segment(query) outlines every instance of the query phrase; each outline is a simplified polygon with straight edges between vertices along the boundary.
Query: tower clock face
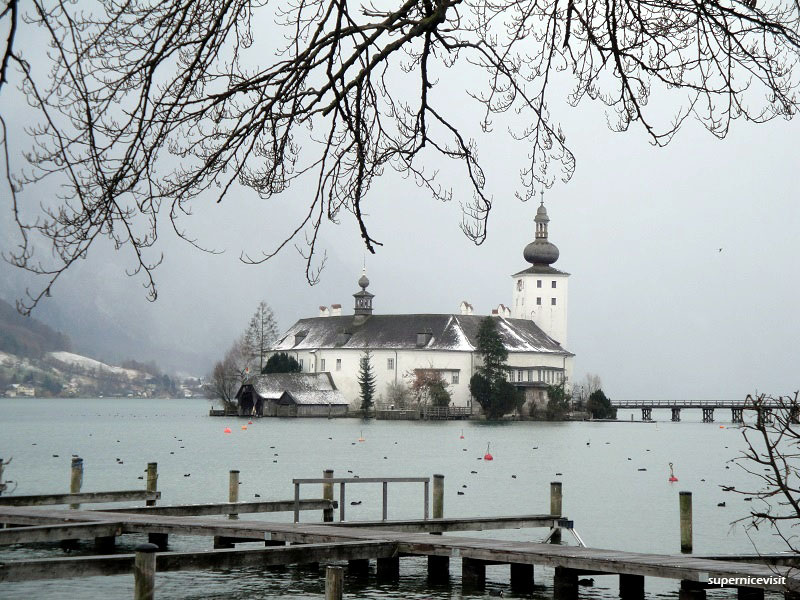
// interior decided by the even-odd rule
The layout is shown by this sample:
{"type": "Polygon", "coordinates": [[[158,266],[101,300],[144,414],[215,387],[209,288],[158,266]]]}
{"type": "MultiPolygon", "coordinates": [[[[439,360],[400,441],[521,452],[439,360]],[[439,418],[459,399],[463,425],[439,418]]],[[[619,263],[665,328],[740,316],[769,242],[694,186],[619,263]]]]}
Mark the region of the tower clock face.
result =
{"type": "Polygon", "coordinates": [[[518,291],[522,291],[523,289],[523,281],[522,279],[518,279],[517,282],[517,289],[518,291]]]}

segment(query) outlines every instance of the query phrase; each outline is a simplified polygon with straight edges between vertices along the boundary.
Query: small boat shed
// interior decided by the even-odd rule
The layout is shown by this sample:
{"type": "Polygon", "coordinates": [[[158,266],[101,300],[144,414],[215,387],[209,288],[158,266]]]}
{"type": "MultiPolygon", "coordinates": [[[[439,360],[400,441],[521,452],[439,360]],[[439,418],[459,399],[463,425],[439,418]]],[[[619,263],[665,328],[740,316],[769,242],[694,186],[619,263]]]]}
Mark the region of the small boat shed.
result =
{"type": "Polygon", "coordinates": [[[247,416],[312,417],[329,417],[346,415],[348,411],[348,402],[337,388],[328,372],[320,373],[276,373],[253,376],[243,383],[236,396],[240,415],[247,416]]]}

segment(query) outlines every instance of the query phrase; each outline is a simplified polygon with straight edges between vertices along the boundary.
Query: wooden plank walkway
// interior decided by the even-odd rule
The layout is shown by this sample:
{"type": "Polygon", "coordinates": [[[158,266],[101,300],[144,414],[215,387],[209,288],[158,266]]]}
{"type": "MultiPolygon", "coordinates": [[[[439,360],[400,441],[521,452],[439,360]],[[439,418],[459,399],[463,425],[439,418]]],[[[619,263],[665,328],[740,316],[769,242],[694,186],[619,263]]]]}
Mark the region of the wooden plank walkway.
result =
{"type": "MultiPolygon", "coordinates": [[[[574,571],[669,578],[700,583],[707,582],[710,577],[729,578],[753,577],[765,579],[765,583],[755,584],[751,587],[784,592],[800,592],[800,578],[793,569],[756,564],[715,560],[687,555],[644,554],[605,549],[575,547],[527,542],[446,536],[432,536],[426,533],[391,531],[388,525],[385,529],[357,527],[349,525],[281,523],[261,521],[231,521],[201,517],[177,517],[149,514],[105,513],[101,511],[64,510],[41,510],[4,506],[0,511],[0,522],[31,522],[39,519],[49,521],[119,522],[124,533],[162,533],[192,535],[210,535],[259,540],[276,540],[304,544],[327,544],[376,542],[396,544],[399,554],[436,556],[466,559],[494,564],[501,563],[555,567],[574,571]],[[771,582],[776,575],[786,576],[786,586],[771,582]]],[[[0,566],[0,581],[17,567],[13,561],[0,566]]]]}
{"type": "Polygon", "coordinates": [[[0,506],[31,506],[54,505],[85,503],[107,503],[137,501],[153,501],[161,498],[161,493],[142,490],[124,490],[122,491],[108,491],[59,494],[4,496],[0,496],[0,506]]]}

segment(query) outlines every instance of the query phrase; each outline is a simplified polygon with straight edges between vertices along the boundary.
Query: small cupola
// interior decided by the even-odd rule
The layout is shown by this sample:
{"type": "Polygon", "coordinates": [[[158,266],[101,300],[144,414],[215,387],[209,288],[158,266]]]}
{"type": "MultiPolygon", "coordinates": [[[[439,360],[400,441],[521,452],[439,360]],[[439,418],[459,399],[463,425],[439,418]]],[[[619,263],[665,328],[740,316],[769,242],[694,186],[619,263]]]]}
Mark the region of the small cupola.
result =
{"type": "Polygon", "coordinates": [[[548,240],[548,224],[550,220],[543,202],[543,192],[542,194],[542,200],[534,220],[535,224],[535,239],[525,247],[523,255],[525,260],[533,265],[542,266],[548,266],[557,261],[559,256],[559,251],[557,247],[548,240]]]}
{"type": "Polygon", "coordinates": [[[354,313],[356,315],[372,315],[373,310],[372,301],[375,296],[366,290],[370,282],[366,275],[366,269],[364,268],[361,276],[358,281],[358,284],[361,288],[361,290],[353,295],[355,300],[354,313]]]}

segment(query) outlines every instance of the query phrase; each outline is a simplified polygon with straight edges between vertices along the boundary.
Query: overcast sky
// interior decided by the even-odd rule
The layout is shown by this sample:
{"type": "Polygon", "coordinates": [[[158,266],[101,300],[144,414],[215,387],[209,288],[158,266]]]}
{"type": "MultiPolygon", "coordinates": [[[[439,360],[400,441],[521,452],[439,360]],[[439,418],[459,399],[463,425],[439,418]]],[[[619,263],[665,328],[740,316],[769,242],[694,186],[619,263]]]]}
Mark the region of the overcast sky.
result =
{"type": "MultiPolygon", "coordinates": [[[[563,111],[562,125],[578,163],[572,181],[556,185],[544,195],[550,218],[550,239],[562,251],[556,267],[571,274],[567,349],[575,353],[575,380],[589,372],[598,374],[611,398],[740,398],[751,392],[787,393],[800,388],[800,335],[798,266],[800,211],[797,201],[799,122],[776,121],[759,127],[737,122],[727,140],[719,141],[690,121],[666,149],[653,148],[639,130],[615,134],[606,127],[603,111],[589,105],[563,111]]],[[[165,234],[165,262],[156,272],[159,300],[148,304],[140,280],[125,277],[131,256],[100,247],[61,282],[38,315],[67,329],[80,346],[81,330],[105,332],[109,343],[131,344],[117,355],[146,359],[154,356],[185,371],[202,375],[242,329],[262,298],[274,308],[282,330],[298,318],[317,315],[318,306],[339,302],[350,314],[365,253],[353,223],[325,227],[324,240],[329,262],[318,286],[307,286],[301,259],[293,249],[258,267],[240,263],[239,249],[256,250],[273,244],[307,197],[302,186],[294,186],[279,200],[262,201],[243,188],[221,204],[200,205],[189,223],[194,233],[226,253],[208,256],[165,234]]],[[[377,313],[456,313],[461,300],[471,301],[477,313],[486,314],[500,303],[511,304],[512,274],[526,267],[521,251],[532,238],[536,204],[515,199],[521,157],[498,132],[480,149],[494,202],[487,242],[476,248],[460,233],[458,197],[470,194],[466,185],[454,188],[456,200],[445,205],[431,200],[411,182],[390,173],[373,187],[367,207],[371,235],[386,245],[365,259],[377,313]]],[[[25,279],[5,265],[0,268],[1,295],[12,300],[22,291],[25,279]]],[[[9,224],[8,202],[3,201],[3,249],[14,240],[9,224]]]]}

